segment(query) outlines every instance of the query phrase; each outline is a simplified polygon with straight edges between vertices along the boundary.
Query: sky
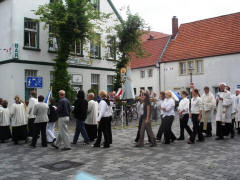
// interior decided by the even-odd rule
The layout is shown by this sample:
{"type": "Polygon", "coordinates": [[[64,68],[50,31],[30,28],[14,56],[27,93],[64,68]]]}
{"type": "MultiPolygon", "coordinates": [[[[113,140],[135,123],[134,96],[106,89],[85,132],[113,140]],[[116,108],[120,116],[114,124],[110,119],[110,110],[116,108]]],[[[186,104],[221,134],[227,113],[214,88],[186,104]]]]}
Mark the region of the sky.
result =
{"type": "Polygon", "coordinates": [[[145,20],[149,27],[150,26],[152,31],[156,31],[171,34],[172,29],[172,25],[171,20],[173,16],[177,16],[179,25],[181,24],[195,21],[224,15],[233,13],[240,12],[240,0],[111,0],[123,18],[126,18],[125,8],[129,6],[132,13],[138,13],[139,16],[145,20]]]}

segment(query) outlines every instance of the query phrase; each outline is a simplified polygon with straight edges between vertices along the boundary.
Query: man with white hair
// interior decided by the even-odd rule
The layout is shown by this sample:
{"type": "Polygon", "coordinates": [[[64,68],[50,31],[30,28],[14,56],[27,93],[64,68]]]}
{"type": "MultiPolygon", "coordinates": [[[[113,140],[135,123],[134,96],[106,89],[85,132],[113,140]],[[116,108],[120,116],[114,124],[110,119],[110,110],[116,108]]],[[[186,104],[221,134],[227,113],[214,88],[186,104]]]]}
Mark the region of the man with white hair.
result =
{"type": "Polygon", "coordinates": [[[236,112],[235,116],[236,128],[238,132],[239,135],[240,133],[240,89],[236,89],[235,94],[235,112],[236,112]]]}
{"type": "Polygon", "coordinates": [[[219,86],[219,92],[217,95],[216,101],[217,105],[216,124],[216,136],[217,136],[216,140],[220,140],[224,139],[225,131],[227,129],[228,125],[232,123],[231,112],[232,114],[232,98],[231,94],[226,88],[226,83],[220,83],[219,86]]]}

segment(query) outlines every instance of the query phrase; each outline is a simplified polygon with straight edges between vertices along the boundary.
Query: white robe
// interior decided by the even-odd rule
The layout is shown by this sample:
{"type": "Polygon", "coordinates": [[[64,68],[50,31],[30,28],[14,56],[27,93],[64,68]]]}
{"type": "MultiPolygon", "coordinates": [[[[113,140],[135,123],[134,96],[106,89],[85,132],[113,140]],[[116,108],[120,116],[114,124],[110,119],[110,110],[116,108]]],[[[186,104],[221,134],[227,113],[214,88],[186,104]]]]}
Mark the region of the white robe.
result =
{"type": "Polygon", "coordinates": [[[239,95],[235,97],[235,113],[236,111],[235,118],[236,122],[240,122],[240,93],[239,95]]]}
{"type": "Polygon", "coordinates": [[[210,92],[207,94],[204,93],[201,97],[202,103],[202,105],[203,109],[201,122],[204,122],[205,117],[205,113],[208,112],[207,118],[207,122],[211,122],[213,118],[213,111],[216,105],[216,101],[214,95],[210,92]]]}
{"type": "Polygon", "coordinates": [[[10,114],[12,119],[11,124],[11,126],[15,127],[25,125],[27,124],[27,120],[26,116],[25,107],[23,103],[19,104],[14,103],[11,108],[10,110],[10,114]]]}
{"type": "Polygon", "coordinates": [[[87,117],[85,121],[86,124],[91,125],[97,125],[98,109],[98,103],[96,101],[92,100],[91,99],[88,103],[88,106],[87,117]]]}
{"type": "Polygon", "coordinates": [[[0,107],[0,126],[9,126],[10,124],[10,112],[8,108],[6,108],[0,107]]]}
{"type": "Polygon", "coordinates": [[[216,121],[219,121],[227,123],[231,123],[232,121],[231,115],[232,111],[232,102],[233,102],[231,94],[229,91],[225,91],[223,92],[219,92],[217,96],[217,98],[221,98],[224,100],[219,100],[217,107],[216,121]]]}

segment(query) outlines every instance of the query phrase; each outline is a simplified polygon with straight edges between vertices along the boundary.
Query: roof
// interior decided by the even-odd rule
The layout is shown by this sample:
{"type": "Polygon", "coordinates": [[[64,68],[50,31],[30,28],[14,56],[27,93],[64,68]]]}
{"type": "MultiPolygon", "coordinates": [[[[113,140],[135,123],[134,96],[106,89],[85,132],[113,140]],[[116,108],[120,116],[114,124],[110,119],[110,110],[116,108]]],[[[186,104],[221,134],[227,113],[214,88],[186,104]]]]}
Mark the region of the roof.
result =
{"type": "Polygon", "coordinates": [[[159,32],[151,31],[150,31],[147,33],[142,35],[142,41],[147,41],[149,39],[150,35],[154,38],[152,39],[157,39],[162,38],[170,35],[159,32]]]}
{"type": "Polygon", "coordinates": [[[222,16],[198,21],[190,23],[182,24],[179,29],[178,33],[175,39],[171,40],[161,60],[161,62],[175,61],[206,57],[216,56],[229,54],[240,53],[240,13],[231,14],[222,16]]]}
{"type": "Polygon", "coordinates": [[[167,37],[159,38],[160,39],[146,40],[142,45],[143,49],[147,52],[146,53],[145,57],[138,58],[134,56],[132,56],[131,63],[131,68],[134,69],[140,68],[143,67],[155,66],[158,61],[158,60],[162,54],[163,50],[164,50],[165,46],[168,41],[170,37],[171,36],[165,36],[167,37]]]}

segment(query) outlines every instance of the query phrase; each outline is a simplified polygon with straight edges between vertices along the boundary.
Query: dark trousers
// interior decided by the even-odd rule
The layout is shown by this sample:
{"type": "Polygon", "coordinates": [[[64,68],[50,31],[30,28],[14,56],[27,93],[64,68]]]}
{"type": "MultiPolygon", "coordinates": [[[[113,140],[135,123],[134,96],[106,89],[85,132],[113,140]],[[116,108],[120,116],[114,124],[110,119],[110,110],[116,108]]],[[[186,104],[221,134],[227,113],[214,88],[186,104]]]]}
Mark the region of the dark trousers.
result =
{"type": "Polygon", "coordinates": [[[12,127],[12,134],[14,143],[17,144],[19,140],[27,140],[27,125],[24,125],[20,126],[12,127]]]}
{"type": "Polygon", "coordinates": [[[93,125],[85,124],[85,128],[87,132],[89,138],[92,142],[96,137],[97,139],[97,125],[93,125]]]}
{"type": "Polygon", "coordinates": [[[162,127],[164,135],[165,143],[170,143],[170,139],[171,140],[177,139],[176,138],[173,132],[172,131],[172,126],[174,118],[174,116],[165,116],[162,120],[162,127]]]}
{"type": "Polygon", "coordinates": [[[111,136],[109,130],[109,125],[110,121],[109,117],[105,117],[101,119],[99,123],[98,131],[98,135],[97,139],[95,143],[95,146],[100,146],[102,137],[102,132],[104,136],[104,145],[105,147],[109,147],[110,143],[110,139],[111,141],[110,136],[111,136]]]}
{"type": "Polygon", "coordinates": [[[163,132],[163,127],[162,120],[163,122],[163,118],[161,115],[160,119],[161,117],[161,123],[159,127],[159,129],[157,135],[157,139],[160,140],[161,140],[163,132]]]}
{"type": "Polygon", "coordinates": [[[80,133],[81,133],[83,137],[85,142],[89,141],[89,138],[87,132],[85,128],[85,124],[83,120],[80,120],[76,119],[76,125],[75,132],[73,140],[73,143],[77,143],[80,133]]]}
{"type": "Polygon", "coordinates": [[[224,134],[224,128],[221,121],[216,121],[216,136],[220,137],[218,138],[223,138],[224,134]]]}
{"type": "Polygon", "coordinates": [[[39,136],[39,135],[41,131],[41,142],[43,147],[46,147],[47,146],[46,131],[47,122],[42,122],[40,123],[34,123],[34,135],[32,141],[32,145],[35,146],[37,142],[37,140],[39,136]]]}
{"type": "Polygon", "coordinates": [[[210,137],[212,136],[212,123],[210,122],[207,123],[207,130],[203,130],[204,122],[201,122],[200,124],[200,128],[203,133],[206,133],[207,136],[210,137]]]}
{"type": "Polygon", "coordinates": [[[28,135],[29,137],[33,137],[34,135],[34,124],[35,118],[32,118],[28,119],[28,135]]]}
{"type": "MultiPolygon", "coordinates": [[[[143,119],[142,116],[141,116],[139,120],[139,122],[137,134],[135,141],[135,142],[139,142],[138,141],[140,137],[140,132],[142,124],[143,119]]],[[[147,130],[148,140],[150,142],[151,142],[150,137],[148,133],[148,132],[147,130]]]]}
{"type": "Polygon", "coordinates": [[[230,130],[231,136],[232,137],[234,137],[235,133],[235,119],[236,118],[232,119],[231,132],[230,130]]]}
{"type": "Polygon", "coordinates": [[[111,124],[112,120],[112,116],[110,116],[109,119],[107,126],[109,137],[109,143],[112,144],[112,129],[111,124]]]}
{"type": "Polygon", "coordinates": [[[191,142],[195,142],[195,138],[197,134],[198,135],[198,139],[199,141],[203,141],[204,139],[201,128],[200,127],[200,121],[198,119],[199,114],[192,114],[193,130],[192,135],[191,133],[190,140],[191,142]]]}
{"type": "Polygon", "coordinates": [[[190,114],[184,114],[183,117],[180,118],[180,138],[183,138],[184,140],[184,129],[186,129],[186,130],[191,137],[192,131],[188,125],[189,115],[190,114]]]}

